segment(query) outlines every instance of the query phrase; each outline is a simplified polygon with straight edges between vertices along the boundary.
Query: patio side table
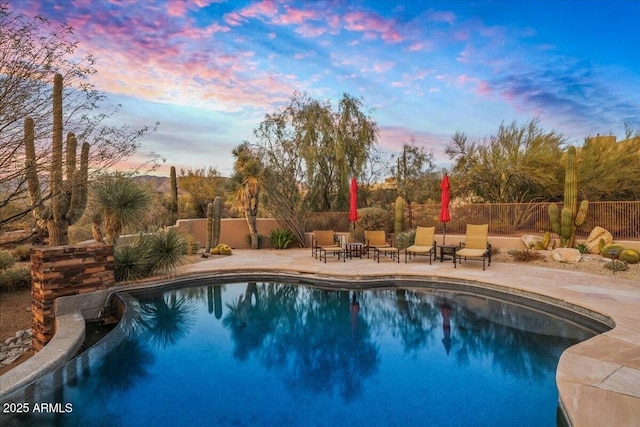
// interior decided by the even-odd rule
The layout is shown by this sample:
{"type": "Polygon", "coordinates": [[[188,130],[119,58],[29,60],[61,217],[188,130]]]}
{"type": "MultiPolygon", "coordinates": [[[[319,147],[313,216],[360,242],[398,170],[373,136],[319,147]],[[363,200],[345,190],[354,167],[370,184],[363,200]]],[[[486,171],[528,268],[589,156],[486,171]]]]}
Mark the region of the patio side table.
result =
{"type": "Polygon", "coordinates": [[[346,250],[348,255],[350,259],[354,257],[359,257],[361,260],[363,255],[364,249],[364,243],[358,242],[351,242],[346,244],[346,250]]]}
{"type": "Polygon", "coordinates": [[[453,259],[453,263],[455,264],[456,260],[456,250],[461,247],[458,245],[438,245],[438,247],[440,251],[440,261],[441,263],[445,259],[445,255],[452,255],[453,259]]]}

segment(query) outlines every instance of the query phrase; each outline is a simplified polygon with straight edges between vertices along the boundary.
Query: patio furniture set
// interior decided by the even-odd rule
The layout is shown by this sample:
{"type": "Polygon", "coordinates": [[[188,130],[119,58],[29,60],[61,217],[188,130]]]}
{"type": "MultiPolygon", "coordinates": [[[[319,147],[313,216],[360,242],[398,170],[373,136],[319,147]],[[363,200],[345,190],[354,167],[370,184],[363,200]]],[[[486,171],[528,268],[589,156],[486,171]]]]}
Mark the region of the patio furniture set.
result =
{"type": "MultiPolygon", "coordinates": [[[[455,245],[438,245],[434,239],[435,227],[417,227],[414,243],[403,250],[406,264],[413,256],[424,255],[429,256],[429,264],[436,260],[438,249],[441,263],[448,255],[453,259],[454,269],[462,260],[473,259],[482,260],[484,270],[486,265],[491,265],[491,246],[488,240],[488,224],[477,225],[469,224],[466,232],[465,241],[455,245]]],[[[372,254],[374,261],[379,263],[381,255],[388,256],[393,261],[400,262],[400,254],[402,250],[394,246],[387,237],[385,231],[376,230],[372,231],[365,231],[365,242],[352,242],[344,235],[336,239],[336,232],[329,230],[323,231],[314,231],[312,238],[312,256],[325,263],[327,262],[327,253],[331,254],[344,262],[348,259],[358,258],[362,259],[366,253],[368,259],[372,254]]]]}

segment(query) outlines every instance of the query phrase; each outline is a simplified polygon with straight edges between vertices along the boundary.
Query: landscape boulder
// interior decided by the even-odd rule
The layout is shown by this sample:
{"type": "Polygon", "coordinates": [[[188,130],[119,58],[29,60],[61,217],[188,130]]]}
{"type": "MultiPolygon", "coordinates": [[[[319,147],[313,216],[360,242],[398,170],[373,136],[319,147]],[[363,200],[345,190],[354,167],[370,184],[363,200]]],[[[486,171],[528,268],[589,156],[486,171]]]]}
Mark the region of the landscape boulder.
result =
{"type": "Polygon", "coordinates": [[[526,249],[531,249],[535,248],[537,243],[541,244],[543,241],[543,237],[541,236],[530,234],[526,234],[522,236],[521,235],[521,240],[525,246],[526,249]]]}
{"type": "Polygon", "coordinates": [[[611,233],[605,229],[601,227],[597,226],[591,232],[583,244],[587,247],[587,252],[591,254],[600,254],[600,241],[603,240],[605,245],[613,243],[613,237],[611,233]]]}
{"type": "Polygon", "coordinates": [[[576,249],[570,248],[556,248],[551,252],[551,256],[553,260],[560,262],[573,264],[578,262],[581,260],[581,256],[580,252],[576,249]]]}

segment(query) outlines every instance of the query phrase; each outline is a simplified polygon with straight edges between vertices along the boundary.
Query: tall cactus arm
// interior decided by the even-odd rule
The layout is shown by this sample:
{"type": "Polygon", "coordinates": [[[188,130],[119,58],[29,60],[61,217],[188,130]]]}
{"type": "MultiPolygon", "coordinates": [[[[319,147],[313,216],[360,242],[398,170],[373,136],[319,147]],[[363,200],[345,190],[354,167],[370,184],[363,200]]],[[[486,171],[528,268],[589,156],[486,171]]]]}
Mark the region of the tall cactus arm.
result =
{"type": "Polygon", "coordinates": [[[550,207],[548,208],[551,226],[553,231],[557,234],[559,235],[561,234],[561,230],[560,213],[558,206],[554,203],[548,206],[550,207]]]}
{"type": "Polygon", "coordinates": [[[88,142],[84,142],[81,148],[80,164],[80,168],[74,172],[72,189],[69,207],[67,215],[67,219],[70,225],[75,224],[81,217],[87,205],[88,167],[88,162],[90,146],[88,142]]]}
{"type": "Polygon", "coordinates": [[[587,216],[589,203],[587,200],[583,200],[581,203],[576,216],[575,223],[576,226],[580,226],[583,225],[586,220],[587,216]]]}
{"type": "Polygon", "coordinates": [[[56,222],[61,221],[63,213],[61,203],[63,198],[62,191],[62,77],[59,73],[54,76],[53,95],[53,128],[52,157],[50,175],[51,182],[50,185],[52,198],[51,203],[53,218],[56,222]]]}
{"type": "Polygon", "coordinates": [[[571,211],[571,216],[575,217],[577,210],[577,178],[576,155],[576,150],[574,146],[570,146],[568,150],[565,174],[565,180],[564,203],[563,208],[567,208],[571,211]]]}
{"type": "Polygon", "coordinates": [[[37,175],[36,160],[34,138],[34,120],[30,117],[26,117],[24,125],[24,138],[26,162],[25,164],[26,168],[26,175],[29,194],[32,206],[37,206],[42,203],[39,180],[37,175]]]}

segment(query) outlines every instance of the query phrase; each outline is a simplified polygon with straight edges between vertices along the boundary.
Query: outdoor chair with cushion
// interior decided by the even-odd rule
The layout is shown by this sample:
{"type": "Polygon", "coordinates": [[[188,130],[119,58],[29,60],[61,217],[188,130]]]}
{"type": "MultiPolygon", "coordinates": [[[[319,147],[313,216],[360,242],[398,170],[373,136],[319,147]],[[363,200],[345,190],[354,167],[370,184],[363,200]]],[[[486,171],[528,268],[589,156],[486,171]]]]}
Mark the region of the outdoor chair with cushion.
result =
{"type": "Polygon", "coordinates": [[[475,225],[473,224],[467,224],[465,242],[460,244],[460,249],[455,250],[454,261],[454,267],[457,267],[456,260],[460,263],[463,257],[466,261],[469,258],[481,259],[483,263],[483,270],[485,270],[485,259],[489,260],[487,265],[491,266],[491,246],[488,241],[488,224],[475,225]]]}
{"type": "Polygon", "coordinates": [[[346,248],[336,244],[334,239],[335,231],[314,231],[312,238],[312,254],[317,260],[320,256],[320,260],[326,262],[327,251],[334,255],[338,255],[338,260],[342,255],[343,259],[343,263],[346,259],[346,248]]]}
{"type": "Polygon", "coordinates": [[[381,230],[370,231],[364,230],[365,238],[365,249],[367,253],[367,257],[369,258],[369,250],[376,248],[388,248],[392,246],[389,240],[387,239],[385,231],[381,230]]]}
{"type": "Polygon", "coordinates": [[[434,260],[436,256],[436,243],[434,239],[435,227],[422,227],[418,226],[416,229],[414,244],[405,249],[405,264],[411,256],[426,255],[429,257],[429,264],[432,264],[432,254],[434,260]]]}

